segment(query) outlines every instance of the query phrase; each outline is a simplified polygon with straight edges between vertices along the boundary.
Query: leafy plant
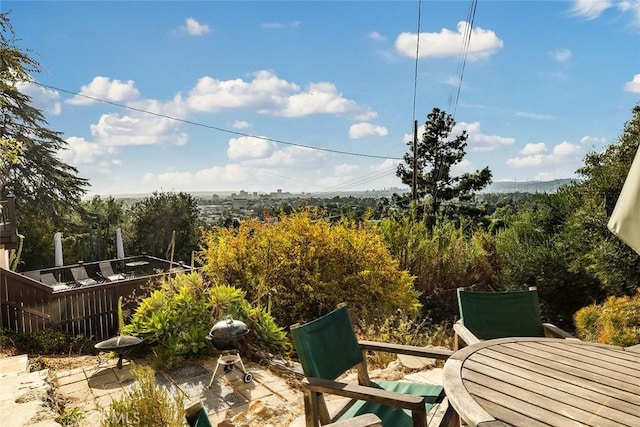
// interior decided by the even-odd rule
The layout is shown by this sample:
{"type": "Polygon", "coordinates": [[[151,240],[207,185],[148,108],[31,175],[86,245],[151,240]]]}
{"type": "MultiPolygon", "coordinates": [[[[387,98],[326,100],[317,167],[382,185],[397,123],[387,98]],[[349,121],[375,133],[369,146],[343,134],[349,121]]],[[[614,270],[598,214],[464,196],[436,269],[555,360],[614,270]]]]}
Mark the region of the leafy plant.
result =
{"type": "Polygon", "coordinates": [[[626,347],[640,343],[640,288],[637,294],[631,297],[627,296],[618,297],[612,296],[600,305],[591,305],[583,308],[576,312],[574,318],[577,336],[584,340],[626,347]]]}
{"type": "Polygon", "coordinates": [[[131,323],[123,328],[123,332],[144,338],[156,356],[155,361],[157,367],[163,369],[172,367],[187,358],[207,355],[210,351],[206,337],[212,325],[227,315],[245,322],[250,330],[248,340],[257,348],[282,354],[289,352],[289,345],[284,331],[276,325],[272,317],[262,309],[252,307],[245,299],[245,293],[241,290],[228,285],[211,286],[205,282],[201,274],[197,273],[179,275],[166,279],[158,290],[152,292],[150,296],[142,300],[131,319],[131,323]]]}
{"type": "Polygon", "coordinates": [[[102,427],[120,427],[124,425],[156,426],[171,427],[182,427],[184,414],[182,396],[178,394],[172,396],[165,387],[156,386],[154,369],[148,367],[131,364],[131,370],[137,382],[127,394],[112,403],[102,419],[102,427]]]}
{"type": "Polygon", "coordinates": [[[69,408],[65,408],[64,412],[59,416],[59,421],[63,426],[76,427],[80,426],[82,421],[85,417],[84,413],[80,409],[76,407],[69,408]]]}

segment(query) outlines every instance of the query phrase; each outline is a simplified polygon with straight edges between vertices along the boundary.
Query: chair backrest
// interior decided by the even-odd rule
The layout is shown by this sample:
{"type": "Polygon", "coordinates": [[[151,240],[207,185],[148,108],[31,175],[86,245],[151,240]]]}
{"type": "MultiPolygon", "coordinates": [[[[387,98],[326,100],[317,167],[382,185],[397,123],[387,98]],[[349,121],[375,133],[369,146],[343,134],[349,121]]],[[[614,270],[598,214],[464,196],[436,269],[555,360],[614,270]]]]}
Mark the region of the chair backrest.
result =
{"type": "Polygon", "coordinates": [[[306,376],[334,380],[346,371],[363,361],[363,356],[354,331],[348,308],[344,305],[329,313],[304,325],[291,325],[291,333],[297,354],[306,376]]]}
{"type": "Polygon", "coordinates": [[[43,283],[51,286],[60,284],[59,283],[58,281],[55,277],[53,273],[44,273],[40,275],[40,281],[43,283]]]}
{"type": "Polygon", "coordinates": [[[515,337],[544,337],[544,332],[541,317],[537,290],[533,289],[522,291],[494,292],[480,292],[458,289],[458,302],[461,322],[478,338],[483,340],[496,338],[515,337]]]}
{"type": "Polygon", "coordinates": [[[86,270],[84,266],[79,266],[75,267],[72,267],[71,270],[72,275],[75,281],[78,281],[88,279],[89,277],[86,270]]]}
{"type": "Polygon", "coordinates": [[[116,275],[113,269],[110,261],[100,261],[99,263],[99,267],[101,275],[105,278],[108,278],[116,275]]]}

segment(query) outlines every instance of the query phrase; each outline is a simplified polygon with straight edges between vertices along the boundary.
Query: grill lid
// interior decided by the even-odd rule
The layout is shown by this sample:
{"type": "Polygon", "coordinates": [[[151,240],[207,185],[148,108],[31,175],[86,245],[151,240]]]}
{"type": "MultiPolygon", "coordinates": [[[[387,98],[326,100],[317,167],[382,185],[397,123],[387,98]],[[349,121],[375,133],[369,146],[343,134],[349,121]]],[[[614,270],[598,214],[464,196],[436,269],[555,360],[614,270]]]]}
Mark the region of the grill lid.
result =
{"type": "Polygon", "coordinates": [[[224,319],[219,321],[210,329],[209,336],[216,341],[232,341],[245,335],[249,332],[248,328],[244,322],[238,320],[234,320],[230,314],[224,319]]]}

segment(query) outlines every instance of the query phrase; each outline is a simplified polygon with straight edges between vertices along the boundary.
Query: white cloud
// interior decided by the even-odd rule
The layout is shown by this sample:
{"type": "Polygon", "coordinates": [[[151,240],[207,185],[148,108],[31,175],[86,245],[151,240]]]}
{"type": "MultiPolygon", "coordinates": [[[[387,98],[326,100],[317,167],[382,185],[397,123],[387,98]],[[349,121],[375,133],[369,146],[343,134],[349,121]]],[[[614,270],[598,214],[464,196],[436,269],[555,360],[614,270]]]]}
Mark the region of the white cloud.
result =
{"type": "Polygon", "coordinates": [[[369,123],[363,123],[365,122],[352,125],[349,130],[349,137],[352,139],[359,139],[368,137],[373,136],[382,137],[388,135],[388,131],[386,127],[376,125],[369,123]]]}
{"type": "Polygon", "coordinates": [[[273,22],[266,22],[261,24],[261,27],[265,29],[278,29],[293,28],[297,28],[301,25],[300,21],[293,21],[289,23],[273,22]]]}
{"type": "Polygon", "coordinates": [[[97,123],[90,126],[92,134],[101,145],[112,146],[167,144],[182,145],[187,144],[187,134],[179,130],[180,122],[167,117],[184,118],[186,113],[183,105],[178,99],[165,104],[152,100],[148,100],[129,105],[141,110],[153,112],[155,114],[147,114],[136,111],[132,111],[126,114],[111,113],[102,115],[97,123]]]}
{"type": "Polygon", "coordinates": [[[237,120],[233,122],[232,127],[235,129],[244,129],[252,127],[252,124],[246,121],[237,120]]]}
{"type": "MultiPolygon", "coordinates": [[[[464,21],[460,21],[457,26],[457,32],[444,28],[438,33],[420,33],[420,44],[419,57],[423,58],[428,57],[445,57],[458,56],[462,53],[460,48],[469,34],[470,25],[464,21]]],[[[467,55],[468,60],[472,61],[490,57],[503,47],[503,41],[496,36],[495,32],[489,30],[485,30],[479,27],[475,27],[471,31],[467,55]]],[[[402,33],[397,38],[395,44],[397,51],[401,54],[406,56],[415,57],[417,41],[417,34],[413,33],[402,33]]]]}
{"type": "Polygon", "coordinates": [[[278,168],[287,166],[300,167],[306,168],[306,165],[317,163],[323,163],[326,157],[326,153],[322,151],[304,147],[296,146],[290,146],[272,152],[269,157],[251,159],[243,161],[242,164],[246,166],[270,168],[278,168]]]}
{"type": "Polygon", "coordinates": [[[99,101],[92,99],[93,98],[117,103],[132,101],[139,97],[139,92],[135,87],[135,83],[131,80],[124,82],[117,80],[111,80],[107,77],[97,76],[87,85],[81,87],[80,95],[76,95],[71,99],[65,102],[75,105],[90,105],[99,101]]]}
{"type": "Polygon", "coordinates": [[[470,173],[474,172],[473,165],[471,161],[467,159],[463,159],[463,160],[456,164],[451,167],[451,173],[453,176],[457,176],[461,175],[465,173],[470,173]]]}
{"type": "Polygon", "coordinates": [[[594,19],[598,17],[606,10],[613,6],[613,3],[609,0],[574,0],[572,9],[573,13],[579,16],[583,17],[587,19],[594,19]]]}
{"type": "Polygon", "coordinates": [[[246,182],[250,176],[250,172],[247,168],[237,164],[229,164],[224,166],[218,166],[202,169],[195,172],[178,172],[174,171],[156,174],[149,172],[144,174],[141,180],[141,184],[146,188],[156,189],[159,188],[166,188],[176,190],[199,190],[215,188],[221,188],[220,185],[226,183],[241,186],[246,182]]]}
{"type": "Polygon", "coordinates": [[[452,86],[457,87],[462,83],[459,76],[449,76],[442,80],[442,81],[444,84],[452,86]]]}
{"type": "Polygon", "coordinates": [[[640,93],[640,74],[635,74],[633,78],[630,82],[625,83],[624,88],[625,91],[628,92],[636,93],[640,93]]]}
{"type": "Polygon", "coordinates": [[[201,24],[195,19],[190,17],[186,19],[184,28],[189,35],[196,36],[200,36],[210,32],[209,26],[205,24],[201,24]]]}
{"type": "Polygon", "coordinates": [[[66,140],[67,144],[66,149],[60,150],[58,154],[61,160],[67,163],[75,166],[83,164],[88,164],[95,163],[105,156],[107,150],[98,144],[87,141],[83,138],[71,137],[66,140]]]}
{"type": "Polygon", "coordinates": [[[541,143],[529,143],[524,146],[522,150],[520,150],[520,154],[526,156],[542,154],[542,153],[546,152],[546,147],[545,143],[539,142],[541,143]]]}
{"type": "Polygon", "coordinates": [[[313,114],[342,114],[357,113],[358,107],[355,101],[344,98],[337,90],[334,84],[326,82],[311,83],[305,92],[296,94],[286,98],[282,109],[275,114],[287,117],[296,117],[305,116],[313,114]]]}
{"type": "Polygon", "coordinates": [[[451,135],[458,135],[464,130],[466,130],[468,134],[468,147],[470,151],[493,151],[499,148],[511,145],[515,143],[515,138],[498,136],[499,135],[489,135],[482,132],[480,126],[479,122],[468,123],[460,122],[455,125],[451,135]]]}
{"type": "Polygon", "coordinates": [[[507,165],[514,167],[529,167],[538,166],[543,163],[545,156],[542,154],[533,154],[535,155],[520,156],[513,158],[508,159],[506,162],[507,165]]]}
{"type": "Polygon", "coordinates": [[[525,112],[521,111],[517,111],[515,114],[516,116],[521,117],[529,118],[539,120],[552,120],[556,118],[554,117],[549,115],[534,113],[525,112]]]}
{"type": "Polygon", "coordinates": [[[251,137],[244,137],[235,138],[229,139],[229,144],[227,152],[228,157],[232,160],[253,159],[266,157],[275,149],[276,145],[274,142],[259,138],[251,137]]]}
{"type": "Polygon", "coordinates": [[[580,152],[579,147],[566,141],[554,146],[553,154],[554,158],[561,158],[574,156],[580,152]]]}
{"type": "Polygon", "coordinates": [[[581,138],[580,141],[581,144],[586,145],[590,144],[593,145],[599,145],[604,144],[607,142],[606,138],[600,137],[592,137],[587,135],[581,138]]]}
{"type": "Polygon", "coordinates": [[[53,115],[57,115],[61,114],[62,110],[59,93],[57,91],[27,82],[17,82],[16,86],[20,92],[30,97],[33,105],[37,108],[45,111],[53,115]]]}
{"type": "Polygon", "coordinates": [[[334,171],[335,175],[340,176],[345,176],[350,177],[356,174],[360,171],[360,167],[356,165],[350,164],[339,164],[334,167],[334,171]]]}
{"type": "Polygon", "coordinates": [[[572,53],[570,49],[562,48],[561,49],[557,49],[553,52],[552,53],[554,60],[560,63],[566,63],[571,59],[572,55],[572,53]]]}
{"type": "MultiPolygon", "coordinates": [[[[542,166],[548,168],[553,168],[570,166],[573,167],[578,165],[583,153],[583,151],[580,146],[564,141],[554,146],[553,150],[548,154],[544,143],[528,144],[521,150],[522,156],[518,156],[507,160],[506,164],[512,167],[535,167],[542,166]]],[[[558,172],[557,168],[554,173],[558,172]]]]}
{"type": "Polygon", "coordinates": [[[372,40],[379,41],[386,41],[387,39],[386,37],[379,33],[375,31],[373,31],[368,34],[368,38],[372,40]]]}

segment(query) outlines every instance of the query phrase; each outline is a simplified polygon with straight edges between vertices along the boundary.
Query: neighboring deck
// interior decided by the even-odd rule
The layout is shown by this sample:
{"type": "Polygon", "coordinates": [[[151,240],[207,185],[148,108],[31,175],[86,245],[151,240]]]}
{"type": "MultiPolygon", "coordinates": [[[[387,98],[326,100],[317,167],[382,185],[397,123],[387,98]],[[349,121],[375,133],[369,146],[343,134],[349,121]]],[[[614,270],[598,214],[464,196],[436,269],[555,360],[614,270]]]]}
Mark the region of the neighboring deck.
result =
{"type": "Polygon", "coordinates": [[[99,262],[77,264],[20,273],[0,268],[0,327],[23,333],[39,331],[51,327],[75,334],[82,334],[96,340],[101,340],[114,336],[118,330],[117,307],[119,297],[123,297],[125,309],[135,307],[137,303],[130,298],[134,294],[138,297],[146,295],[154,284],[166,275],[191,271],[190,267],[149,256],[139,256],[108,260],[112,266],[115,273],[122,274],[124,278],[110,281],[98,276],[99,262]],[[83,266],[89,278],[94,279],[86,282],[75,280],[70,270],[83,266]]]}

